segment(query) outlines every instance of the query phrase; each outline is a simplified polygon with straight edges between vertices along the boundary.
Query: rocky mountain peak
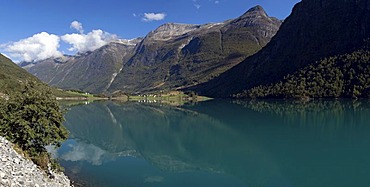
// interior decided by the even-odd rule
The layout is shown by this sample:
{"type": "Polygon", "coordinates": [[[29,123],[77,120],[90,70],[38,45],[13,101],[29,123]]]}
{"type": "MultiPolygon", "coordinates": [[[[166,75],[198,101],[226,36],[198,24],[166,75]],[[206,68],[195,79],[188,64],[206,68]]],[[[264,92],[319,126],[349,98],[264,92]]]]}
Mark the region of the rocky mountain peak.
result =
{"type": "Polygon", "coordinates": [[[242,27],[252,27],[260,29],[258,30],[264,30],[269,32],[261,33],[264,35],[268,37],[270,37],[274,36],[276,32],[279,28],[282,23],[282,21],[274,17],[269,17],[263,8],[259,5],[256,6],[250,9],[241,16],[235,19],[230,22],[230,26],[235,28],[242,27]]]}
{"type": "Polygon", "coordinates": [[[175,23],[166,23],[162,25],[157,28],[156,31],[169,30],[185,29],[192,28],[196,27],[198,25],[191,24],[175,23]]]}
{"type": "Polygon", "coordinates": [[[143,38],[139,37],[138,38],[128,39],[119,39],[112,42],[110,43],[115,43],[127,45],[135,45],[141,42],[143,38]]]}
{"type": "MultiPolygon", "coordinates": [[[[264,48],[253,56],[245,60],[236,66],[210,82],[202,86],[200,94],[215,97],[227,97],[233,94],[247,90],[260,85],[268,85],[283,79],[286,75],[295,73],[296,71],[324,58],[348,53],[356,50],[363,45],[365,39],[370,38],[370,0],[303,0],[295,5],[290,16],[286,18],[278,32],[264,48]],[[232,84],[235,82],[239,82],[244,84],[232,84]]],[[[252,22],[253,19],[239,19],[236,24],[240,25],[241,23],[254,24],[258,22],[252,22]]],[[[248,12],[240,18],[249,16],[253,18],[253,12],[248,12]]],[[[264,19],[256,19],[261,21],[264,19]]]]}
{"type": "Polygon", "coordinates": [[[258,12],[266,14],[266,13],[262,6],[258,5],[255,6],[249,9],[246,13],[258,12]]]}
{"type": "Polygon", "coordinates": [[[265,11],[262,6],[258,5],[256,6],[251,8],[240,17],[255,17],[259,16],[268,17],[267,13],[265,11]]]}
{"type": "Polygon", "coordinates": [[[200,27],[199,25],[189,24],[169,23],[167,23],[162,25],[155,30],[149,33],[147,37],[149,37],[152,39],[156,40],[160,40],[164,41],[172,39],[175,36],[179,36],[192,31],[200,27]]]}

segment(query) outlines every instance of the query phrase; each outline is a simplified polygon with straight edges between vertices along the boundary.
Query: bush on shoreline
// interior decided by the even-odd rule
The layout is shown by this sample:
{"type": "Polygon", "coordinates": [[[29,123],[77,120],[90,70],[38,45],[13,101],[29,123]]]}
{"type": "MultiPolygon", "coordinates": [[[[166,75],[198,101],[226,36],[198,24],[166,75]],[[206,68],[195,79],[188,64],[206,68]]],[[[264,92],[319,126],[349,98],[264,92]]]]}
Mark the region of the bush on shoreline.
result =
{"type": "Polygon", "coordinates": [[[22,83],[22,88],[20,92],[11,92],[5,97],[0,98],[0,135],[5,137],[10,141],[15,144],[29,157],[38,165],[43,169],[47,169],[48,165],[55,165],[50,156],[47,152],[45,146],[50,145],[60,146],[61,142],[67,139],[68,135],[66,128],[62,124],[64,120],[63,113],[58,103],[49,88],[40,88],[36,83],[31,81],[31,82],[22,83]]]}

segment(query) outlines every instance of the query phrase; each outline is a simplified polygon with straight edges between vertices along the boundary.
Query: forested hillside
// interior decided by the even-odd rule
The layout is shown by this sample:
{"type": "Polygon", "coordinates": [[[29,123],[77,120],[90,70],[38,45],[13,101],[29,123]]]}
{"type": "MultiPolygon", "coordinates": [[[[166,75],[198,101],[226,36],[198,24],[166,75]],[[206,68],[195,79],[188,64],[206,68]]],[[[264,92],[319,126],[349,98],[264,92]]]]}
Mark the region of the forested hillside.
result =
{"type": "Polygon", "coordinates": [[[268,86],[259,86],[235,95],[235,97],[242,98],[297,98],[337,98],[341,97],[356,98],[361,97],[370,98],[370,43],[368,42],[362,48],[351,53],[329,57],[323,59],[317,62],[312,64],[305,68],[285,77],[282,81],[268,86]]]}

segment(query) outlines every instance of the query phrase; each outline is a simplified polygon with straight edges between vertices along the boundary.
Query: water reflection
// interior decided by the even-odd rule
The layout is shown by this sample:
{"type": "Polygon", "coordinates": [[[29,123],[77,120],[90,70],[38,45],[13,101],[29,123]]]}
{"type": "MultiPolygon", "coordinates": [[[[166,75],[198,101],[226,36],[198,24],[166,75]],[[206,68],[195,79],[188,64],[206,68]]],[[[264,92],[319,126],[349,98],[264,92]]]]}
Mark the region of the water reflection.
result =
{"type": "Polygon", "coordinates": [[[368,120],[368,116],[363,114],[370,111],[369,106],[369,100],[321,100],[309,102],[302,102],[289,100],[283,101],[276,100],[268,101],[260,101],[232,101],[235,103],[261,113],[265,113],[278,116],[284,120],[285,124],[297,125],[316,126],[320,128],[332,129],[352,126],[355,128],[367,124],[368,120]]]}
{"type": "MultiPolygon", "coordinates": [[[[191,173],[200,171],[216,175],[210,178],[203,177],[198,184],[209,185],[211,181],[221,176],[227,176],[219,186],[226,184],[233,184],[235,186],[323,186],[365,184],[370,182],[366,175],[370,170],[364,163],[370,163],[370,152],[367,148],[370,142],[369,115],[370,109],[368,101],[321,101],[305,103],[299,103],[288,101],[209,101],[190,106],[176,107],[151,104],[129,103],[118,104],[113,102],[95,103],[87,105],[73,107],[66,116],[66,125],[72,135],[71,139],[64,144],[58,157],[63,160],[84,162],[98,166],[107,163],[115,163],[119,158],[130,157],[144,160],[160,170],[142,179],[141,185],[148,186],[161,181],[161,186],[182,185],[171,173],[191,173]],[[171,177],[175,182],[171,184],[171,177]],[[161,175],[170,175],[165,178],[161,175]]],[[[136,167],[140,169],[140,163],[136,167]]]]}
{"type": "Polygon", "coordinates": [[[61,159],[68,161],[86,161],[94,165],[101,165],[103,161],[104,157],[107,153],[102,149],[92,144],[88,144],[79,141],[72,144],[68,144],[69,147],[70,145],[71,151],[67,152],[60,156],[61,159]]]}

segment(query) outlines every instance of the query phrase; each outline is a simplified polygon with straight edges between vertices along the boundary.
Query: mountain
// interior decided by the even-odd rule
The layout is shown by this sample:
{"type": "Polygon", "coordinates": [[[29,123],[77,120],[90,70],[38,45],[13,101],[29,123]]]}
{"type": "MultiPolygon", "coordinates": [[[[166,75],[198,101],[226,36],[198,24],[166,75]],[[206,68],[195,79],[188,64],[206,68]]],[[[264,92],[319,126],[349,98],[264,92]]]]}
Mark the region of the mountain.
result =
{"type": "Polygon", "coordinates": [[[341,97],[350,98],[370,98],[370,42],[367,42],[362,48],[353,52],[342,55],[331,56],[308,66],[300,70],[293,74],[284,77],[284,79],[276,83],[269,85],[255,87],[251,89],[234,95],[239,98],[299,98],[337,98],[341,97]]]}
{"type": "Polygon", "coordinates": [[[9,59],[1,54],[0,55],[0,93],[5,93],[9,91],[12,91],[17,90],[21,88],[21,82],[31,81],[42,82],[37,79],[37,78],[29,73],[25,70],[18,66],[13,62],[9,59]]]}
{"type": "Polygon", "coordinates": [[[121,41],[113,42],[94,51],[76,55],[74,56],[64,56],[60,58],[51,58],[41,61],[33,63],[22,63],[21,66],[48,84],[54,86],[65,89],[75,89],[95,93],[102,93],[108,88],[115,77],[122,67],[122,63],[128,60],[133,54],[136,44],[141,40],[139,39],[129,41],[121,41]]]}
{"type": "MultiPolygon", "coordinates": [[[[262,86],[266,86],[283,80],[285,76],[295,73],[303,68],[329,57],[339,56],[354,52],[362,48],[366,39],[370,38],[370,0],[303,0],[295,6],[291,14],[284,22],[278,32],[266,47],[254,55],[248,58],[236,66],[209,82],[192,88],[200,94],[216,97],[229,97],[234,94],[245,92],[255,87],[262,86]]],[[[325,89],[323,86],[318,89],[325,89]]]]}
{"type": "Polygon", "coordinates": [[[167,23],[148,34],[138,46],[135,54],[124,66],[124,67],[112,84],[108,91],[122,90],[128,92],[146,92],[156,90],[170,90],[182,88],[205,82],[217,76],[221,73],[234,66],[247,57],[255,53],[267,44],[277,31],[281,25],[281,21],[275,18],[268,16],[261,6],[255,6],[240,17],[220,23],[213,23],[201,25],[167,23]]]}
{"type": "Polygon", "coordinates": [[[13,92],[21,91],[25,83],[29,81],[36,84],[32,84],[33,88],[40,91],[50,90],[54,96],[59,97],[78,97],[82,98],[88,96],[82,96],[77,93],[72,93],[66,92],[62,90],[51,87],[44,83],[35,76],[31,74],[24,69],[20,67],[2,54],[0,54],[0,97],[6,94],[10,94],[13,92]]]}
{"type": "Polygon", "coordinates": [[[281,24],[280,20],[268,16],[261,6],[255,6],[238,18],[219,23],[214,23],[199,25],[168,23],[161,26],[148,34],[145,38],[125,43],[111,43],[96,50],[88,53],[54,59],[49,59],[32,63],[24,63],[20,65],[50,85],[66,89],[76,89],[94,93],[108,92],[112,93],[119,90],[129,93],[145,92],[183,88],[205,82],[215,77],[234,66],[247,57],[255,53],[265,46],[276,33],[281,24]]]}

